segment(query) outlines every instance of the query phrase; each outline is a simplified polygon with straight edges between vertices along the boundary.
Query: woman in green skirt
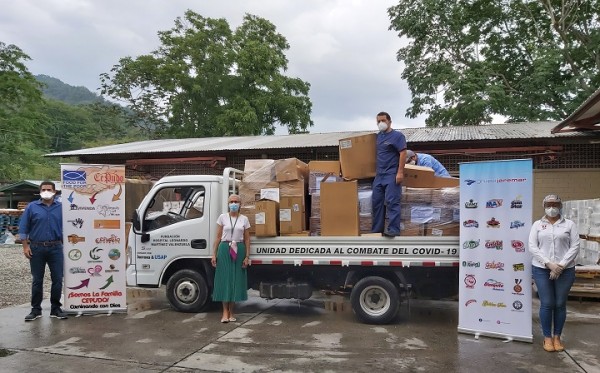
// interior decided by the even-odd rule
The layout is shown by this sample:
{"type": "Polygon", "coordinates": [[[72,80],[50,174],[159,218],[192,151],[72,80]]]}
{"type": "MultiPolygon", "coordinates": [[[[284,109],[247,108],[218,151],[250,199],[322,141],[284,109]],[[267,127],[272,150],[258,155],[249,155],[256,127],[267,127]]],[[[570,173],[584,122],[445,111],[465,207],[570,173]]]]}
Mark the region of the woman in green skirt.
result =
{"type": "Polygon", "coordinates": [[[212,259],[212,266],[216,267],[213,293],[212,297],[213,301],[221,301],[223,305],[222,323],[237,321],[233,314],[233,307],[235,302],[247,300],[247,274],[246,269],[249,264],[250,224],[247,217],[239,213],[241,204],[240,196],[234,194],[229,196],[228,203],[229,212],[220,215],[217,221],[217,230],[212,259]]]}

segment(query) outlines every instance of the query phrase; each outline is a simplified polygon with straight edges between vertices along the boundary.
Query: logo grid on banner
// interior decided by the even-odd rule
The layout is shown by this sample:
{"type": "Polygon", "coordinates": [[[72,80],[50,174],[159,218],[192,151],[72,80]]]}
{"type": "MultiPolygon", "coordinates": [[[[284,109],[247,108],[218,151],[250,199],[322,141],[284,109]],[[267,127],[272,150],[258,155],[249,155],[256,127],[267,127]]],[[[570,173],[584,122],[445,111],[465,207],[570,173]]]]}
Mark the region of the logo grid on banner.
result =
{"type": "Polygon", "coordinates": [[[531,160],[516,160],[512,161],[460,163],[460,213],[461,223],[460,238],[461,242],[459,280],[459,332],[476,334],[532,342],[532,303],[531,258],[527,248],[529,232],[531,227],[533,177],[531,160]]]}
{"type": "Polygon", "coordinates": [[[104,165],[63,164],[61,168],[63,225],[64,243],[64,311],[71,313],[120,312],[127,311],[126,301],[125,202],[125,166],[104,165]]]}

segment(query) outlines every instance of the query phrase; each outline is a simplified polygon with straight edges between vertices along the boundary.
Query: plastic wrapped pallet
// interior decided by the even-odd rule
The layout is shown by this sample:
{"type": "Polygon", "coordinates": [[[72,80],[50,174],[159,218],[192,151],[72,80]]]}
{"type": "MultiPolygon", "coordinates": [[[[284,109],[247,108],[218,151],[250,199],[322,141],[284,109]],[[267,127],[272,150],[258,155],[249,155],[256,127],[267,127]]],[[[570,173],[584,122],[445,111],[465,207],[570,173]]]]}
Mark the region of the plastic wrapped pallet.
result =
{"type": "Polygon", "coordinates": [[[332,173],[321,171],[315,171],[311,170],[309,173],[308,187],[308,191],[310,195],[315,194],[320,192],[320,186],[321,182],[338,182],[343,180],[339,176],[332,173]]]}
{"type": "Polygon", "coordinates": [[[242,206],[247,207],[254,207],[256,202],[260,199],[260,190],[267,188],[278,188],[279,184],[276,180],[276,176],[274,168],[275,164],[275,160],[265,159],[261,159],[257,160],[246,160],[244,170],[244,176],[240,186],[239,192],[241,198],[242,206]]]}

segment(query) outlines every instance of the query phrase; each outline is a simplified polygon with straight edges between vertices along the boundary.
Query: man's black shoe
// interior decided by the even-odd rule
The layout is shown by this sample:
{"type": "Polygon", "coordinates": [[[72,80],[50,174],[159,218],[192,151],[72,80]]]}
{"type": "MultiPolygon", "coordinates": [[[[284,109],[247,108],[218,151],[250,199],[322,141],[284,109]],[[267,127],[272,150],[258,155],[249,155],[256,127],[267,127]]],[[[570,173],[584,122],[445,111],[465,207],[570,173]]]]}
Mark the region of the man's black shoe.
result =
{"type": "Polygon", "coordinates": [[[36,320],[36,319],[41,317],[43,315],[39,312],[37,312],[33,311],[25,317],[25,321],[31,321],[36,320]]]}
{"type": "Polygon", "coordinates": [[[383,236],[390,237],[400,236],[400,232],[391,232],[386,230],[386,231],[383,232],[383,236]]]}
{"type": "Polygon", "coordinates": [[[54,318],[63,319],[67,319],[68,317],[66,313],[65,313],[60,309],[56,309],[51,312],[50,317],[54,318]]]}

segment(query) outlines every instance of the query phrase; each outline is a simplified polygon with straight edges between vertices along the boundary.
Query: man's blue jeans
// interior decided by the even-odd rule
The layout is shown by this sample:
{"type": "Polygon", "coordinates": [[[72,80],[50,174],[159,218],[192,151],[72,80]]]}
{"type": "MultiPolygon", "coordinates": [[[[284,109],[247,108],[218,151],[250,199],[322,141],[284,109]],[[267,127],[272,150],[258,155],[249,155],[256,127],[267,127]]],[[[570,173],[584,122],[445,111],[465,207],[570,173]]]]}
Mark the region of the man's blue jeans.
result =
{"type": "Polygon", "coordinates": [[[565,268],[560,276],[554,280],[549,279],[550,273],[549,269],[532,266],[532,273],[537,289],[540,301],[539,317],[544,337],[552,337],[552,335],[560,336],[566,320],[566,305],[569,292],[575,278],[575,267],[565,268]],[[553,325],[553,334],[551,333],[553,325]]]}
{"type": "Polygon", "coordinates": [[[45,272],[46,263],[50,270],[52,283],[50,299],[51,303],[51,310],[59,309],[62,305],[60,301],[62,292],[63,270],[63,247],[61,243],[53,246],[31,246],[32,256],[30,260],[30,265],[32,277],[32,292],[31,303],[32,311],[41,312],[41,305],[43,297],[43,283],[45,272]]]}

